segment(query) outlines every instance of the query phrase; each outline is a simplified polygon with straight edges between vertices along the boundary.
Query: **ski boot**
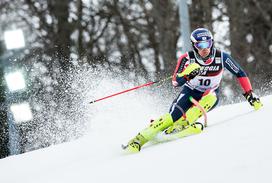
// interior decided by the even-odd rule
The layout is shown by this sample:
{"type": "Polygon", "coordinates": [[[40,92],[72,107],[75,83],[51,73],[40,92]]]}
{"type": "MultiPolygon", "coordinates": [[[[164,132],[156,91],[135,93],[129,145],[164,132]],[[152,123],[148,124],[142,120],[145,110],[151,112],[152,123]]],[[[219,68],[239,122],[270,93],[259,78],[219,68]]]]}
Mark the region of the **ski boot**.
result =
{"type": "Polygon", "coordinates": [[[166,132],[164,133],[168,134],[177,132],[182,130],[186,128],[185,127],[189,125],[189,123],[184,117],[183,115],[180,119],[173,123],[173,125],[172,125],[164,131],[166,132]]]}
{"type": "MultiPolygon", "coordinates": [[[[193,106],[186,112],[185,116],[183,116],[178,120],[171,126],[166,130],[165,129],[165,134],[177,133],[186,129],[188,130],[186,131],[197,132],[198,134],[199,130],[190,129],[192,128],[189,126],[195,127],[193,128],[199,127],[199,129],[203,130],[203,126],[198,126],[202,123],[196,123],[196,120],[200,118],[203,114],[203,113],[198,107],[194,106],[193,106]]],[[[203,107],[206,112],[210,110],[215,104],[217,99],[215,94],[213,93],[209,93],[205,95],[204,95],[199,102],[199,104],[203,107]]]]}
{"type": "Polygon", "coordinates": [[[202,123],[196,122],[196,123],[186,126],[181,129],[179,128],[175,128],[172,132],[167,134],[165,130],[164,134],[165,133],[163,137],[162,138],[163,141],[168,141],[177,139],[185,137],[192,135],[201,133],[203,131],[204,125],[203,127],[202,123]]]}
{"type": "Polygon", "coordinates": [[[125,151],[132,153],[138,152],[140,151],[142,146],[149,141],[154,138],[157,134],[159,132],[164,130],[173,124],[173,120],[170,114],[171,113],[167,113],[159,118],[159,119],[152,121],[152,122],[149,127],[146,128],[139,133],[138,134],[136,137],[129,141],[127,145],[126,146],[122,146],[125,151]]]}
{"type": "Polygon", "coordinates": [[[141,146],[147,142],[149,141],[147,140],[139,133],[138,134],[136,137],[129,141],[127,145],[122,145],[122,148],[128,152],[132,153],[136,153],[140,151],[141,150],[141,146]]]}

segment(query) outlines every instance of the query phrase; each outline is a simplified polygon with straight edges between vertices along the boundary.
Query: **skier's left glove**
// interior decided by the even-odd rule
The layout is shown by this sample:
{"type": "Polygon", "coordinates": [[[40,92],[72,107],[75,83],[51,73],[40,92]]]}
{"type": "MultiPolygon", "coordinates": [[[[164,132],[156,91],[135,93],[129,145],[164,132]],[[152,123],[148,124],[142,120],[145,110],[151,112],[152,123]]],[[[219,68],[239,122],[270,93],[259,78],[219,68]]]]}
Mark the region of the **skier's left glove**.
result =
{"type": "Polygon", "coordinates": [[[263,105],[260,100],[258,96],[254,93],[251,91],[244,93],[243,95],[247,100],[250,104],[250,105],[254,107],[255,111],[256,110],[260,109],[263,105]]]}

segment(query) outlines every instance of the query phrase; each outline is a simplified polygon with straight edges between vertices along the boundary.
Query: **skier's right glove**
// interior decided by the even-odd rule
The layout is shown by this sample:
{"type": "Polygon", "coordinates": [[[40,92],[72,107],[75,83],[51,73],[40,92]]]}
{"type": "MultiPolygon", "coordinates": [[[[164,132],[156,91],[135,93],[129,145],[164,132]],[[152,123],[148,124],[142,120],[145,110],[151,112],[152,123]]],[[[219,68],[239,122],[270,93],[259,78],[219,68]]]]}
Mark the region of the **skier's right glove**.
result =
{"type": "Polygon", "coordinates": [[[183,72],[178,74],[177,76],[179,77],[183,77],[187,80],[190,80],[194,78],[198,75],[200,74],[200,68],[201,68],[199,64],[195,63],[191,63],[193,64],[188,65],[183,72]]]}
{"type": "Polygon", "coordinates": [[[260,109],[263,105],[260,100],[258,96],[251,91],[244,93],[243,95],[247,100],[250,104],[250,105],[254,107],[255,111],[256,110],[260,109]]]}
{"type": "Polygon", "coordinates": [[[190,80],[194,78],[198,75],[199,75],[200,72],[200,68],[198,68],[194,70],[189,74],[188,73],[187,78],[190,80]]]}

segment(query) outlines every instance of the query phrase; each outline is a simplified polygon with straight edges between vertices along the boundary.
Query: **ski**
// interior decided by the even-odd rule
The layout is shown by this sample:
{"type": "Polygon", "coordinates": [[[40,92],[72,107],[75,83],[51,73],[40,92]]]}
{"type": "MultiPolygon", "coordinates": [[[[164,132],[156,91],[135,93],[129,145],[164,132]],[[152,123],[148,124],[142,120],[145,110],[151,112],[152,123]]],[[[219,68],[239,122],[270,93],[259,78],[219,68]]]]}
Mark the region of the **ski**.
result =
{"type": "Polygon", "coordinates": [[[170,141],[182,138],[196,134],[198,134],[202,132],[204,127],[202,123],[196,122],[195,124],[187,126],[186,128],[180,131],[175,132],[167,134],[166,131],[167,129],[157,134],[153,140],[151,141],[159,142],[163,142],[170,141]]]}
{"type": "Polygon", "coordinates": [[[129,146],[127,145],[121,144],[121,148],[124,150],[129,146]]]}

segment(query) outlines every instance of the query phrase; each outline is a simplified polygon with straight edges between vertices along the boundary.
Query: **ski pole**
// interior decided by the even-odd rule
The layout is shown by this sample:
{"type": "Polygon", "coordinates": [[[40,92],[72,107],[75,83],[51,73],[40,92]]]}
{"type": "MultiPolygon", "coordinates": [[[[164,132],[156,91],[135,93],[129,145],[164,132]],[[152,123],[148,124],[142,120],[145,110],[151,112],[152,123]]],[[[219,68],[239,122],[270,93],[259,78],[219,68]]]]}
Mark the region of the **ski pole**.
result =
{"type": "Polygon", "coordinates": [[[122,91],[118,92],[108,96],[106,96],[102,98],[97,99],[90,102],[89,103],[91,104],[99,101],[104,100],[108,98],[110,98],[121,94],[126,93],[130,91],[136,90],[144,87],[150,86],[157,83],[162,83],[172,78],[172,76],[170,76],[166,78],[161,80],[149,82],[135,87],[122,91]]]}

